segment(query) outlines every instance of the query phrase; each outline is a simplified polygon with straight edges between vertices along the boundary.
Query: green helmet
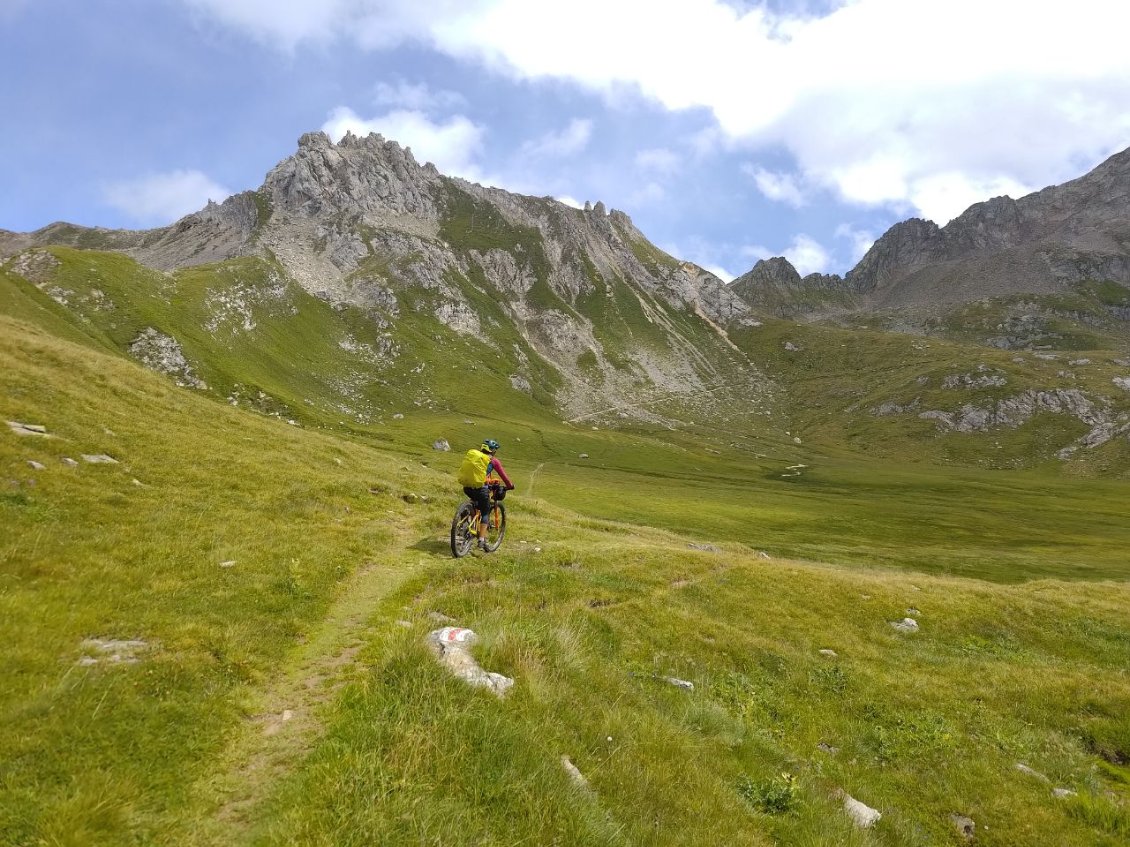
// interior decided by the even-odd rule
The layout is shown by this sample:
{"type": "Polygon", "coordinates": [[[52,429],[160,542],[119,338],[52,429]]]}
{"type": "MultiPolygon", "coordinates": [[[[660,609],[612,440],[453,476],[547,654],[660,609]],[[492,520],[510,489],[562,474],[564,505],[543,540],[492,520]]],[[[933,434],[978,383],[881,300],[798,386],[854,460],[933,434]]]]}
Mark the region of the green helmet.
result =
{"type": "Polygon", "coordinates": [[[500,444],[496,441],[492,439],[485,439],[480,448],[481,451],[493,454],[500,449],[500,444]]]}

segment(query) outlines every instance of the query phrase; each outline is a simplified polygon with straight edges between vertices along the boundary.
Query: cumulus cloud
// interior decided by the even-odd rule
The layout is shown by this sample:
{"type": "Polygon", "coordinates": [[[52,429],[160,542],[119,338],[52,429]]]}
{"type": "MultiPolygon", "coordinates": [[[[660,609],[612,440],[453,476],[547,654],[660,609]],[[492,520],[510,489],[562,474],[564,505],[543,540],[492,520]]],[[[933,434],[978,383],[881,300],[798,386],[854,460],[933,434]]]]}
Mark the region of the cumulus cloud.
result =
{"type": "Polygon", "coordinates": [[[229,189],[217,183],[199,170],[175,170],[107,184],[102,191],[106,204],[124,213],[138,224],[147,226],[167,224],[204,207],[209,200],[221,202],[233,193],[229,189]]]}
{"type": "Polygon", "coordinates": [[[362,118],[349,108],[343,106],[334,109],[322,128],[336,143],[348,132],[362,137],[375,132],[411,148],[414,157],[421,163],[431,162],[445,174],[456,175],[475,180],[482,180],[482,175],[476,160],[481,152],[483,129],[459,114],[441,122],[436,122],[420,111],[397,110],[369,119],[362,118]]]}
{"type": "Polygon", "coordinates": [[[291,49],[301,41],[325,41],[339,34],[351,11],[350,0],[322,0],[316,3],[298,2],[292,0],[182,0],[188,7],[223,24],[246,33],[259,41],[291,49]]]}
{"type": "Polygon", "coordinates": [[[522,153],[527,156],[557,158],[572,156],[582,151],[587,146],[592,134],[592,121],[585,119],[574,119],[562,131],[548,133],[537,139],[525,143],[522,147],[522,153]]]}
{"type": "Polygon", "coordinates": [[[761,245],[746,245],[740,251],[742,255],[757,260],[783,256],[788,260],[802,277],[812,273],[825,273],[831,265],[831,255],[821,244],[808,235],[803,233],[796,235],[790,245],[781,251],[773,251],[761,245]]]}
{"type": "Polygon", "coordinates": [[[448,111],[465,105],[466,99],[459,93],[446,90],[434,90],[423,83],[409,83],[403,79],[394,84],[379,81],[374,90],[374,102],[378,105],[415,111],[424,111],[437,110],[448,111]]]}
{"type": "MultiPolygon", "coordinates": [[[[669,110],[704,109],[717,125],[695,139],[700,156],[727,144],[788,150],[807,186],[826,187],[850,203],[906,208],[943,223],[986,192],[1018,194],[1068,178],[1125,145],[1130,133],[1130,56],[1123,43],[1130,24],[1130,4],[1099,0],[953,0],[943,3],[906,0],[800,0],[772,5],[707,0],[655,3],[650,0],[562,0],[531,3],[526,0],[329,0],[316,4],[274,0],[182,0],[215,19],[287,48],[302,40],[348,37],[369,48],[387,47],[408,39],[519,80],[561,79],[620,102],[629,90],[669,110]],[[704,60],[700,45],[710,45],[709,61],[704,60]],[[1084,59],[1071,45],[1086,46],[1084,59]]],[[[794,197],[785,186],[768,182],[769,188],[794,197]]]]}
{"type": "Polygon", "coordinates": [[[782,202],[795,207],[801,207],[805,202],[805,198],[792,175],[784,173],[771,172],[763,168],[747,164],[742,166],[742,171],[753,179],[759,191],[766,197],[771,200],[782,202]]]}
{"type": "Polygon", "coordinates": [[[874,243],[876,239],[875,234],[869,231],[855,228],[848,224],[840,224],[835,231],[835,236],[840,239],[847,240],[850,246],[850,261],[852,265],[856,264],[866,253],[874,243]]]}
{"type": "Polygon", "coordinates": [[[784,254],[802,277],[812,273],[822,273],[827,271],[831,262],[831,257],[828,251],[814,239],[805,234],[797,234],[790,246],[784,250],[784,254]]]}
{"type": "Polygon", "coordinates": [[[726,283],[732,282],[737,275],[718,263],[717,257],[720,253],[729,251],[726,246],[717,244],[698,238],[692,238],[682,245],[669,242],[655,245],[672,257],[690,261],[718,277],[726,283]]]}
{"type": "Polygon", "coordinates": [[[632,208],[639,208],[648,206],[658,204],[665,200],[667,193],[663,186],[656,182],[652,181],[646,183],[630,192],[628,196],[628,202],[632,208]]]}
{"type": "Polygon", "coordinates": [[[735,279],[737,275],[720,265],[714,264],[703,264],[699,266],[714,275],[726,283],[730,283],[735,279]]]}
{"type": "Polygon", "coordinates": [[[681,159],[675,152],[666,148],[653,148],[639,151],[635,157],[635,163],[640,169],[654,171],[665,175],[673,173],[680,167],[681,159]]]}

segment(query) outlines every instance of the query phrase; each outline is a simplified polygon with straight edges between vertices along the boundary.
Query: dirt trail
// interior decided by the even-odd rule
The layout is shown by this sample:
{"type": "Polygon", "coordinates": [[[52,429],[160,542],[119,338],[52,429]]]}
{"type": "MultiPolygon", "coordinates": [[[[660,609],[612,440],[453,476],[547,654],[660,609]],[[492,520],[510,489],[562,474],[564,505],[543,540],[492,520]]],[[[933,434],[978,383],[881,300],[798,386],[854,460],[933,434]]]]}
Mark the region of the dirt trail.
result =
{"type": "Polygon", "coordinates": [[[338,598],[317,628],[285,667],[256,695],[254,713],[233,736],[228,748],[219,758],[213,775],[194,786],[196,820],[185,823],[193,829],[184,842],[201,845],[229,845],[245,843],[252,839],[259,804],[270,797],[278,781],[286,776],[314,746],[323,729],[317,711],[339,691],[365,642],[368,623],[381,600],[428,563],[424,556],[408,548],[412,538],[419,537],[411,523],[398,521],[399,535],[341,586],[338,598]]]}
{"type": "Polygon", "coordinates": [[[538,465],[530,475],[529,481],[529,485],[527,489],[526,496],[533,498],[534,493],[534,488],[537,475],[545,465],[544,461],[538,465]]]}

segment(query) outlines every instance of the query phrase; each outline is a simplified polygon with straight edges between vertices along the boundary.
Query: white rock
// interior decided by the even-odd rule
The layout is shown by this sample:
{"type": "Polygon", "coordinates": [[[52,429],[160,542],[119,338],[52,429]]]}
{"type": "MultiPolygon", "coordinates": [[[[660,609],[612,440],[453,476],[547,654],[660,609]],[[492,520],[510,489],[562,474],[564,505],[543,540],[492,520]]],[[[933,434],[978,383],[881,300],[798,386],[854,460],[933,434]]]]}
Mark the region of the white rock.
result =
{"type": "Polygon", "coordinates": [[[1057,787],[1052,790],[1052,795],[1058,799],[1066,799],[1077,795],[1076,791],[1063,787],[1057,787]]]}
{"type": "Polygon", "coordinates": [[[28,465],[34,470],[45,470],[45,465],[37,461],[33,460],[28,460],[28,465]]]}
{"type": "Polygon", "coordinates": [[[117,460],[105,454],[82,454],[81,457],[85,462],[93,464],[118,464],[117,460]]]}
{"type": "Polygon", "coordinates": [[[61,458],[61,462],[70,467],[76,467],[80,464],[72,458],[66,457],[61,458]]]}
{"type": "Polygon", "coordinates": [[[663,680],[669,684],[687,691],[695,691],[694,682],[673,677],[663,677],[663,680]]]}
{"type": "Polygon", "coordinates": [[[487,688],[500,697],[504,696],[514,684],[514,680],[497,673],[484,671],[467,650],[478,638],[472,630],[458,627],[445,627],[432,631],[427,637],[427,642],[441,663],[454,675],[473,686],[487,688]]]}
{"type": "Polygon", "coordinates": [[[859,828],[870,828],[882,817],[881,812],[859,801],[844,792],[842,796],[844,810],[859,828]]]}
{"type": "Polygon", "coordinates": [[[1050,782],[1050,779],[1045,775],[1035,770],[1024,763],[1017,762],[1015,766],[1016,770],[1029,776],[1037,779],[1043,782],[1050,782]]]}
{"type": "Polygon", "coordinates": [[[825,648],[818,651],[820,655],[831,658],[835,658],[838,654],[833,650],[825,648]]]}
{"type": "Polygon", "coordinates": [[[7,421],[9,426],[15,434],[22,435],[48,437],[46,427],[42,425],[21,423],[16,421],[7,421]]]}
{"type": "Polygon", "coordinates": [[[588,790],[592,790],[588,781],[580,771],[571,761],[568,756],[562,756],[561,762],[564,769],[574,784],[583,789],[588,790]]]}
{"type": "Polygon", "coordinates": [[[895,622],[891,622],[891,626],[897,630],[897,631],[911,633],[919,631],[919,625],[913,618],[907,617],[901,621],[895,622]]]}

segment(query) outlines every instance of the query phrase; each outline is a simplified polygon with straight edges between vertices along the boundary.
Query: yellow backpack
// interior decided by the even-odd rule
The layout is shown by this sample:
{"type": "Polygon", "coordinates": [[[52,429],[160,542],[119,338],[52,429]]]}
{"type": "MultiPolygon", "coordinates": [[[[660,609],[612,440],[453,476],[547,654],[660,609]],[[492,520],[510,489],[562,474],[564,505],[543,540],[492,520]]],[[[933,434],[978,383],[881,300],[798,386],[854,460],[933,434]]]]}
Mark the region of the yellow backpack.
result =
{"type": "Polygon", "coordinates": [[[491,455],[476,448],[472,448],[466,452],[456,476],[459,483],[465,487],[480,487],[485,484],[488,466],[491,460],[491,455]]]}

